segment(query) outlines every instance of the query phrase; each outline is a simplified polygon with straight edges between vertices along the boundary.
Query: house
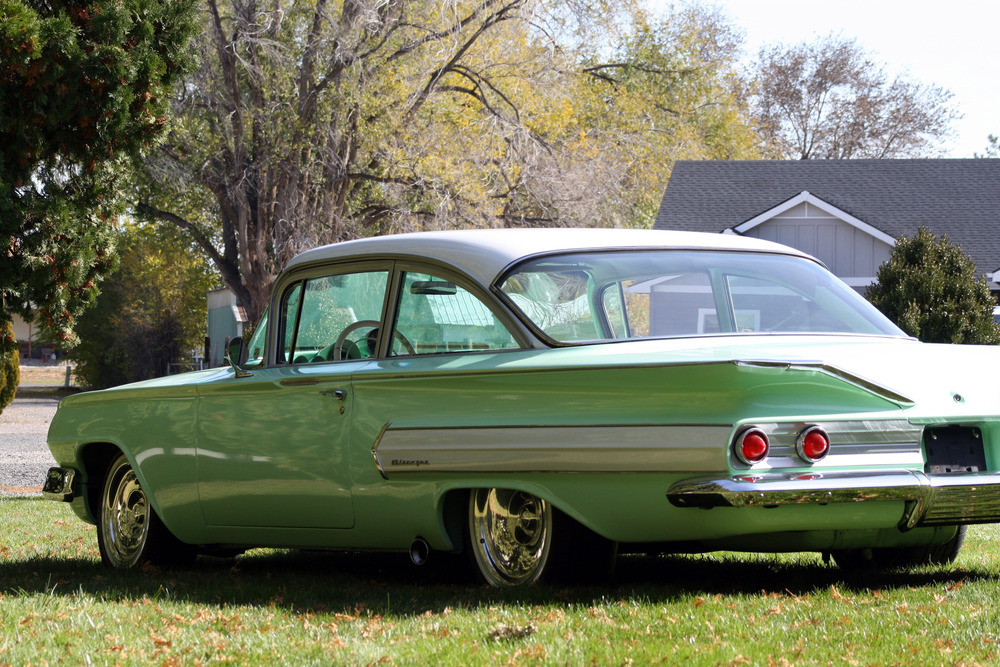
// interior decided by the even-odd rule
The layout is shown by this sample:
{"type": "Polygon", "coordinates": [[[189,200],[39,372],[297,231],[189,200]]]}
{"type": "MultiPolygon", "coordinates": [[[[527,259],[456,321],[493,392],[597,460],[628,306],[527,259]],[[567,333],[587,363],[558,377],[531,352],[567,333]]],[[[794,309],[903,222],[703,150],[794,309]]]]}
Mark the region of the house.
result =
{"type": "Polygon", "coordinates": [[[25,359],[32,358],[33,354],[41,355],[41,347],[35,344],[35,335],[33,322],[24,320],[19,314],[12,314],[12,323],[15,340],[19,342],[19,351],[21,359],[25,359]]]}
{"type": "Polygon", "coordinates": [[[227,288],[221,288],[208,291],[207,296],[208,336],[206,342],[205,358],[209,367],[215,367],[223,364],[227,351],[227,347],[230,340],[238,336],[242,336],[244,330],[248,323],[248,316],[243,306],[239,304],[236,295],[227,288]]]}
{"type": "Polygon", "coordinates": [[[913,236],[922,225],[938,236],[945,235],[969,255],[996,295],[1000,292],[1000,159],[930,159],[922,160],[708,161],[684,161],[676,162],[653,228],[741,234],[779,242],[816,256],[840,278],[860,292],[874,281],[878,267],[887,259],[896,239],[903,235],[913,236]]]}
{"type": "Polygon", "coordinates": [[[17,314],[12,314],[12,323],[14,336],[19,346],[19,354],[22,361],[32,359],[47,362],[51,361],[53,353],[63,354],[58,345],[39,337],[38,326],[31,320],[26,320],[17,314]]]}

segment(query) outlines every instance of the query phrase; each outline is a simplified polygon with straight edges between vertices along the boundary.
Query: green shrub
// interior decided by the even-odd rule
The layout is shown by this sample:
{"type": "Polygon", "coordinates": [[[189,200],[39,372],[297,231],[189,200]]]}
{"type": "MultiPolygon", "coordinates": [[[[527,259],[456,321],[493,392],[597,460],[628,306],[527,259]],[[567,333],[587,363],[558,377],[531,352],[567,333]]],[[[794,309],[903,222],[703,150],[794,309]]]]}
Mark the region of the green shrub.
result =
{"type": "Polygon", "coordinates": [[[970,258],[944,236],[939,240],[927,229],[922,226],[914,237],[903,236],[899,238],[888,260],[878,270],[877,281],[868,288],[865,295],[876,307],[908,334],[924,342],[970,344],[1000,344],[1000,329],[993,320],[994,301],[984,277],[977,275],[976,267],[970,258]]]}
{"type": "Polygon", "coordinates": [[[13,401],[19,382],[19,367],[20,363],[18,345],[14,335],[11,323],[7,322],[0,331],[0,414],[13,401]]]}

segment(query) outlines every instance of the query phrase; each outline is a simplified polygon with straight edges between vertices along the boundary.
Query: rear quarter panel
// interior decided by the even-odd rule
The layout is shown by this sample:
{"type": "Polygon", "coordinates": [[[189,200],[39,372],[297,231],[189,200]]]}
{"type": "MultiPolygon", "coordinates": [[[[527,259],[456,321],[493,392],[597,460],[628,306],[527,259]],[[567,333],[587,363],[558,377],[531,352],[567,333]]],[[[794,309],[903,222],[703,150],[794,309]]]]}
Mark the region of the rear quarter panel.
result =
{"type": "MultiPolygon", "coordinates": [[[[385,516],[392,516],[400,539],[409,526],[426,524],[428,511],[449,490],[492,486],[519,488],[542,497],[604,536],[623,541],[675,540],[724,535],[734,528],[724,515],[678,510],[666,501],[665,492],[673,482],[691,476],[731,471],[728,447],[735,426],[746,419],[863,416],[899,418],[900,406],[821,372],[738,366],[729,362],[621,365],[609,363],[603,346],[556,353],[511,352],[453,357],[427,357],[383,361],[375,372],[355,376],[351,446],[359,539],[367,540],[366,530],[386,530],[385,516]]],[[[748,532],[801,527],[804,513],[794,509],[779,516],[746,513],[748,532]]],[[[831,528],[865,524],[856,509],[827,511],[825,521],[831,528]]],[[[875,527],[897,520],[898,512],[872,513],[875,527]]]]}

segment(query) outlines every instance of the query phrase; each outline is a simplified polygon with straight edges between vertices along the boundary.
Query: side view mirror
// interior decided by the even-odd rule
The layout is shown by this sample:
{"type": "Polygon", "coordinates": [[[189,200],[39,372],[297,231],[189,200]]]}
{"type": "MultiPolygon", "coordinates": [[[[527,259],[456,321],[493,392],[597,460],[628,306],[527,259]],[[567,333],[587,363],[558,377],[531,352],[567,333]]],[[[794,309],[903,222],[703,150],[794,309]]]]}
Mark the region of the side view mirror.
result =
{"type": "Polygon", "coordinates": [[[227,350],[227,360],[233,368],[237,378],[253,376],[253,374],[243,369],[242,366],[246,363],[248,356],[248,350],[242,337],[236,337],[230,341],[227,350]]]}

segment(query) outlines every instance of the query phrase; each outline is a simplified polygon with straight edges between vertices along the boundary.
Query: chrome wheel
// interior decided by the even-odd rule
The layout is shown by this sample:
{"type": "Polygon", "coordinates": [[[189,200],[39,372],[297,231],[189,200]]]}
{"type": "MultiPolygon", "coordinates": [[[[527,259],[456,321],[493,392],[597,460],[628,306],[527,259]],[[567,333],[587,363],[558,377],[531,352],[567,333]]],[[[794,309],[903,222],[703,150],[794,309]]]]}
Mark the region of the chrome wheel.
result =
{"type": "Polygon", "coordinates": [[[512,586],[532,583],[539,580],[544,573],[551,549],[552,509],[546,501],[521,491],[501,489],[478,489],[471,492],[469,513],[471,548],[480,572],[489,584],[499,586],[512,586]]]}
{"type": "Polygon", "coordinates": [[[127,459],[122,455],[111,467],[105,482],[102,500],[99,530],[99,544],[102,556],[106,563],[117,568],[129,568],[134,566],[143,558],[149,538],[152,511],[147,496],[127,459]]]}

